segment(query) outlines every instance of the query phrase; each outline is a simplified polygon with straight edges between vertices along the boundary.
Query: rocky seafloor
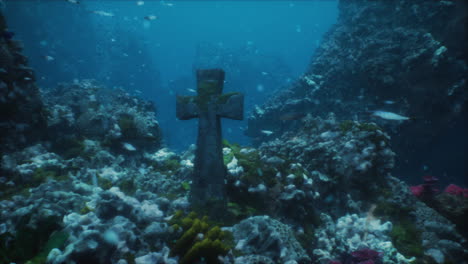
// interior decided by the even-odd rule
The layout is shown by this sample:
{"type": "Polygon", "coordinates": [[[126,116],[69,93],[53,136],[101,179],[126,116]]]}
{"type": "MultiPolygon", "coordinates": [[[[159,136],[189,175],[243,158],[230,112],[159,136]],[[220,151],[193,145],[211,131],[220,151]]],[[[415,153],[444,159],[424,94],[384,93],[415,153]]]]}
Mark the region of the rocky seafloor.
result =
{"type": "MultiPolygon", "coordinates": [[[[463,221],[466,217],[468,198],[464,191],[453,190],[438,194],[422,190],[425,195],[419,196],[405,183],[392,175],[396,157],[387,131],[375,124],[348,120],[330,112],[320,117],[309,115],[296,121],[297,128],[261,140],[258,147],[241,146],[224,140],[223,156],[228,173],[226,181],[228,203],[222,219],[209,219],[201,208],[194,208],[189,204],[190,180],[194,159],[194,146],[182,153],[175,153],[164,147],[154,105],[118,89],[109,89],[92,80],[77,80],[39,91],[34,82],[34,76],[21,52],[20,43],[2,35],[0,42],[0,93],[1,125],[0,196],[0,263],[117,263],[121,264],[182,263],[318,263],[323,264],[336,263],[465,263],[468,256],[466,227],[463,221]]],[[[0,31],[6,31],[6,24],[1,20],[0,31]]]]}
{"type": "Polygon", "coordinates": [[[365,255],[367,263],[462,263],[467,256],[466,241],[451,222],[415,197],[406,184],[391,175],[395,154],[390,148],[388,135],[375,124],[339,120],[331,113],[326,119],[307,117],[303,119],[301,129],[264,143],[259,148],[245,147],[225,141],[223,153],[227,170],[228,207],[223,219],[209,219],[189,204],[190,174],[193,168],[194,146],[179,155],[163,147],[154,109],[146,102],[130,96],[121,90],[108,90],[90,79],[62,85],[42,94],[49,136],[31,145],[2,153],[0,185],[0,259],[2,263],[282,263],[361,263],[356,254],[365,255]],[[372,252],[378,252],[373,261],[372,252]]]}

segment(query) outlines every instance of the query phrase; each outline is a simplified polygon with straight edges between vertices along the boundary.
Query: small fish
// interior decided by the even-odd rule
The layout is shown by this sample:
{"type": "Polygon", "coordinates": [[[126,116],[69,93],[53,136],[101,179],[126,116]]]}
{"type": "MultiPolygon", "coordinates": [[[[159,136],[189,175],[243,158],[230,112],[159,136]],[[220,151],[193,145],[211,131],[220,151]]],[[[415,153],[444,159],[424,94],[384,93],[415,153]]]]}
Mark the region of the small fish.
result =
{"type": "Polygon", "coordinates": [[[81,3],[77,0],[64,0],[66,1],[73,4],[79,4],[81,3]]]}
{"type": "Polygon", "coordinates": [[[149,16],[145,16],[144,19],[149,21],[156,20],[158,17],[154,15],[147,15],[149,16]]]}
{"type": "Polygon", "coordinates": [[[164,218],[165,221],[170,221],[174,216],[175,215],[171,215],[164,218]]]}
{"type": "Polygon", "coordinates": [[[193,93],[196,93],[196,90],[189,88],[186,90],[193,93]]]}
{"type": "Polygon", "coordinates": [[[296,25],[296,31],[297,33],[301,33],[302,32],[302,28],[301,25],[296,25]]]}
{"type": "Polygon", "coordinates": [[[263,72],[260,73],[264,76],[268,75],[268,72],[261,71],[263,72]]]}
{"type": "Polygon", "coordinates": [[[128,151],[136,151],[136,148],[132,145],[129,143],[122,143],[123,148],[128,151]]]}
{"type": "Polygon", "coordinates": [[[138,1],[136,2],[137,6],[141,6],[144,5],[144,1],[138,1]]]}
{"type": "Polygon", "coordinates": [[[109,12],[96,10],[95,11],[91,11],[92,13],[102,16],[111,17],[115,16],[114,14],[109,12]]]}
{"type": "Polygon", "coordinates": [[[382,103],[389,105],[392,105],[396,103],[395,101],[390,100],[386,100],[382,103]]]}
{"type": "Polygon", "coordinates": [[[372,111],[372,116],[373,116],[388,120],[400,121],[404,121],[412,119],[409,117],[403,116],[395,113],[384,111],[378,110],[376,111],[372,111]]]}
{"type": "Polygon", "coordinates": [[[48,55],[44,55],[43,58],[47,61],[53,61],[56,59],[53,57],[48,55]]]}
{"type": "Polygon", "coordinates": [[[168,3],[164,1],[159,2],[161,3],[161,5],[172,7],[175,5],[172,3],[168,3]]]}
{"type": "Polygon", "coordinates": [[[261,130],[261,133],[267,135],[265,136],[269,136],[273,134],[275,132],[268,130],[261,130]]]}

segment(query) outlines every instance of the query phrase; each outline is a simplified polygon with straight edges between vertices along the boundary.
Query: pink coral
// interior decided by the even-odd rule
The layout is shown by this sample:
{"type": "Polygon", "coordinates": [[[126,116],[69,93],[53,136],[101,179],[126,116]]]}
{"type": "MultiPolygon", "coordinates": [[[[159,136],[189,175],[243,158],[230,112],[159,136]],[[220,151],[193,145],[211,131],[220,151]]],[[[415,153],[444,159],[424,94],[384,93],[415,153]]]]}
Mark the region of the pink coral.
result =
{"type": "Polygon", "coordinates": [[[410,190],[414,196],[419,197],[421,196],[424,190],[424,189],[423,185],[417,185],[415,186],[410,186],[410,190]]]}
{"type": "Polygon", "coordinates": [[[359,263],[366,263],[362,261],[366,261],[378,259],[382,256],[382,253],[371,249],[365,248],[363,249],[362,249],[352,252],[351,255],[355,260],[360,261],[359,263]]]}
{"type": "Polygon", "coordinates": [[[439,191],[435,186],[438,183],[439,179],[433,176],[428,175],[423,177],[424,183],[420,185],[410,187],[411,192],[417,197],[423,200],[432,200],[433,198],[439,191]]]}
{"type": "Polygon", "coordinates": [[[463,188],[458,186],[454,184],[450,184],[445,188],[444,192],[449,194],[458,196],[462,196],[466,198],[468,198],[468,190],[467,188],[463,188]]]}

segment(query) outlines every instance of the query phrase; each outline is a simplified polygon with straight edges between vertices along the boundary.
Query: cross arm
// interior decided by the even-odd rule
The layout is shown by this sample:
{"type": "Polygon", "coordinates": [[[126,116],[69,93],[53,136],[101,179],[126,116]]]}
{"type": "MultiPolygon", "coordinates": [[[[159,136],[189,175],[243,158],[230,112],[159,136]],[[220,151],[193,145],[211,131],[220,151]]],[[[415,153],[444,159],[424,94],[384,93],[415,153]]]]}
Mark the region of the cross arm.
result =
{"type": "Polygon", "coordinates": [[[183,96],[177,95],[176,102],[176,115],[178,119],[182,120],[186,120],[198,117],[199,113],[198,108],[195,102],[195,98],[192,96],[183,96]]]}
{"type": "Polygon", "coordinates": [[[218,97],[218,110],[217,112],[218,116],[237,120],[241,120],[243,119],[244,107],[244,95],[240,93],[227,93],[229,94],[225,94],[218,97]]]}

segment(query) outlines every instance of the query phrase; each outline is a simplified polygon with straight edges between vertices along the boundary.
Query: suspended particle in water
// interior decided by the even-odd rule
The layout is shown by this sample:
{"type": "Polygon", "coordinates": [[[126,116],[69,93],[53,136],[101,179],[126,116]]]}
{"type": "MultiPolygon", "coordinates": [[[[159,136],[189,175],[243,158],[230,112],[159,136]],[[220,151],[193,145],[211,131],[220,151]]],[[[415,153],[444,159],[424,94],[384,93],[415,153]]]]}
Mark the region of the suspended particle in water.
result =
{"type": "Polygon", "coordinates": [[[258,84],[257,87],[257,91],[259,92],[263,92],[264,90],[264,86],[262,84],[258,84]]]}

